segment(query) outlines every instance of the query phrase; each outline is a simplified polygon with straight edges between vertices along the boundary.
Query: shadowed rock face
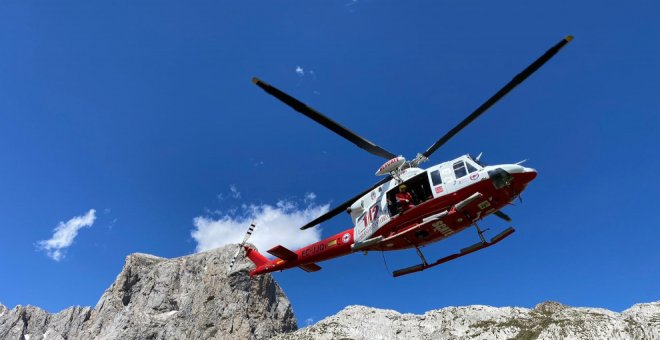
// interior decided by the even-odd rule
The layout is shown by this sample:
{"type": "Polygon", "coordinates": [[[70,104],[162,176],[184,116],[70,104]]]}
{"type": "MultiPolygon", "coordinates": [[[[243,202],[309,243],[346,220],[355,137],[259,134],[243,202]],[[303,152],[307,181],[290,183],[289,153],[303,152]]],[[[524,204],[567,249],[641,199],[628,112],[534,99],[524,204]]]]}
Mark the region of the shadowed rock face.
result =
{"type": "Polygon", "coordinates": [[[428,312],[422,315],[403,314],[390,310],[384,310],[361,306],[349,306],[335,315],[320,321],[313,325],[288,334],[281,334],[272,338],[278,340],[347,339],[489,339],[660,339],[660,302],[636,305],[621,313],[595,308],[577,308],[565,306],[555,302],[545,302],[532,309],[507,307],[499,308],[484,306],[450,307],[428,312]]]}
{"type": "Polygon", "coordinates": [[[267,339],[278,333],[297,330],[296,321],[289,302],[283,292],[270,275],[264,275],[250,279],[248,273],[252,265],[240,257],[232,271],[228,272],[228,264],[236,248],[232,246],[174,259],[166,259],[144,254],[133,254],[128,256],[123,269],[115,281],[104,293],[94,308],[71,307],[53,315],[39,308],[18,306],[10,310],[0,304],[0,339],[25,339],[30,340],[49,339],[267,339]]]}

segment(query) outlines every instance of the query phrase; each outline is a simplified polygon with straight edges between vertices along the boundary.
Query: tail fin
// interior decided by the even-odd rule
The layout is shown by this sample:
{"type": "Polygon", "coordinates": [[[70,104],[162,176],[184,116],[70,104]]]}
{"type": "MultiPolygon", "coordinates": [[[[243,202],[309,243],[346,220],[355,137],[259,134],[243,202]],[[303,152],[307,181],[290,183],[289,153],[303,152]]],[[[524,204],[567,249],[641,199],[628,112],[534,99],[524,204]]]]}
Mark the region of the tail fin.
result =
{"type": "Polygon", "coordinates": [[[245,252],[246,250],[246,255],[257,267],[257,268],[271,261],[268,260],[268,259],[261,254],[255,249],[248,246],[244,246],[245,252]]]}

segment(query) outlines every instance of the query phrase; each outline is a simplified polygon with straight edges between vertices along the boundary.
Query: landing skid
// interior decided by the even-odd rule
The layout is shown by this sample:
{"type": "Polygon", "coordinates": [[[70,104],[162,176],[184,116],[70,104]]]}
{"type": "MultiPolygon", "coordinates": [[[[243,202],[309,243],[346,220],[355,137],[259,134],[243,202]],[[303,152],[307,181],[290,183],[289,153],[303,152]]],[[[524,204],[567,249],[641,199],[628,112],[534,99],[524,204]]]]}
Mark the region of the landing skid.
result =
{"type": "Polygon", "coordinates": [[[393,277],[397,277],[421,271],[441,264],[447,262],[493,245],[497,243],[515,232],[514,228],[510,227],[494,237],[488,242],[483,238],[483,232],[475,225],[482,241],[468,247],[461,249],[460,252],[442,258],[433,263],[428,264],[420,250],[416,246],[416,249],[423,263],[409,267],[397,270],[393,272],[393,277]]]}

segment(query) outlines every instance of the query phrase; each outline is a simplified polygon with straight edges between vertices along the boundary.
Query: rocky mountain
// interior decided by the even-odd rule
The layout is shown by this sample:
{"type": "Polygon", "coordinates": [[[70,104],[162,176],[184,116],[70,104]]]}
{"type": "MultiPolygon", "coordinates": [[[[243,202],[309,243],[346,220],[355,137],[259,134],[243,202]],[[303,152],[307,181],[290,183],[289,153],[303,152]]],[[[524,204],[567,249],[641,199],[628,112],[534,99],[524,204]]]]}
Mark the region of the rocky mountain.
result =
{"type": "Polygon", "coordinates": [[[281,289],[269,274],[249,279],[248,272],[252,265],[246,259],[239,259],[230,273],[227,267],[236,248],[232,246],[211,251],[173,259],[166,259],[144,254],[133,254],[128,256],[123,269],[114,282],[104,293],[95,307],[72,307],[55,314],[51,314],[39,308],[31,306],[18,306],[10,310],[0,304],[0,339],[50,340],[97,339],[267,339],[278,333],[294,331],[297,327],[290,303],[281,289]]]}
{"type": "Polygon", "coordinates": [[[635,305],[621,313],[595,308],[578,308],[570,307],[554,302],[546,302],[538,305],[533,309],[510,307],[499,308],[486,306],[449,307],[428,312],[422,315],[402,314],[392,310],[384,310],[361,306],[349,306],[335,315],[320,321],[313,325],[288,334],[281,334],[272,338],[277,340],[346,339],[407,339],[580,339],[642,339],[655,340],[660,339],[660,302],[635,305]]]}
{"type": "Polygon", "coordinates": [[[594,308],[573,308],[554,302],[541,303],[533,309],[510,307],[499,308],[486,306],[449,307],[428,312],[422,315],[407,314],[361,306],[351,306],[311,326],[298,330],[290,303],[280,288],[269,274],[250,279],[248,273],[254,265],[240,256],[232,272],[228,271],[227,266],[236,248],[232,246],[174,259],[166,259],[144,254],[129,255],[121,272],[115,281],[104,293],[95,307],[71,307],[54,315],[34,306],[18,306],[10,310],[0,304],[0,339],[40,340],[117,339],[273,339],[281,340],[302,339],[590,339],[660,339],[660,302],[635,305],[620,313],[594,308]]]}

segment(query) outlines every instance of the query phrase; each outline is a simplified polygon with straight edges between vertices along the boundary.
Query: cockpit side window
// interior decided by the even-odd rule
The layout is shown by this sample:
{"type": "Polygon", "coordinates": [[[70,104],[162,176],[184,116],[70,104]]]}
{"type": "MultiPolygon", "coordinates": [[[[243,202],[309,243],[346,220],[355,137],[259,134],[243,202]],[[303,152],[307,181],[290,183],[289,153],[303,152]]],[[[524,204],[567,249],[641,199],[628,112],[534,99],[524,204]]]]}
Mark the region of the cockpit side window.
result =
{"type": "Polygon", "coordinates": [[[467,175],[467,172],[464,161],[460,161],[453,164],[453,168],[454,170],[455,176],[457,179],[463,177],[467,175]]]}
{"type": "Polygon", "coordinates": [[[440,174],[438,170],[436,170],[432,172],[431,173],[432,184],[435,186],[442,184],[442,182],[440,174]]]}

